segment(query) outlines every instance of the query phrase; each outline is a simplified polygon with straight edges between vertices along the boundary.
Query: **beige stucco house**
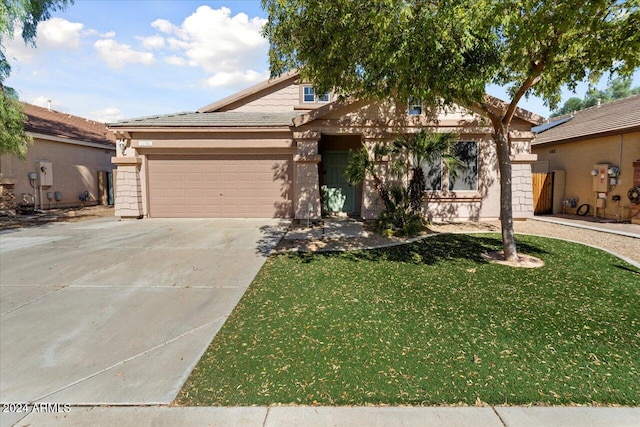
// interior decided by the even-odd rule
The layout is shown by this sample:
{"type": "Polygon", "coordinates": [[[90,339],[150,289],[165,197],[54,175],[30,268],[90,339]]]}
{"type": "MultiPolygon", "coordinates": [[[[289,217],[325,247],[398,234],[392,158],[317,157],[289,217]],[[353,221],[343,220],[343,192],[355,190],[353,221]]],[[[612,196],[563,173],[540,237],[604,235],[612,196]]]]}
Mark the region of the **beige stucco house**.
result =
{"type": "MultiPolygon", "coordinates": [[[[434,219],[469,220],[497,218],[499,214],[499,182],[490,124],[477,112],[456,108],[431,114],[418,102],[405,103],[340,100],[333,94],[316,94],[311,85],[301,82],[297,73],[293,72],[254,86],[193,112],[131,119],[109,125],[122,147],[113,161],[117,166],[116,215],[126,218],[157,217],[287,217],[316,219],[321,216],[321,187],[339,189],[345,197],[340,211],[367,219],[372,218],[380,211],[381,205],[370,181],[351,187],[342,176],[349,152],[364,144],[371,148],[376,142],[392,140],[401,133],[413,132],[426,125],[438,132],[457,132],[460,136],[459,151],[464,155],[467,168],[457,180],[450,179],[441,165],[431,165],[428,172],[430,189],[426,196],[426,214],[434,219]]],[[[532,215],[531,164],[536,158],[530,154],[531,127],[541,122],[540,117],[519,109],[510,132],[513,149],[514,217],[523,219],[532,215]]],[[[389,166],[382,158],[377,166],[383,170],[389,166]]]]}
{"type": "Polygon", "coordinates": [[[110,159],[115,155],[115,137],[107,131],[106,124],[29,104],[23,104],[27,118],[24,129],[33,139],[33,143],[29,148],[24,161],[12,155],[3,155],[0,159],[0,164],[2,203],[0,210],[12,211],[23,199],[35,201],[36,207],[41,209],[71,207],[100,203],[109,204],[109,183],[112,179],[113,166],[110,159]]]}
{"type": "Polygon", "coordinates": [[[585,204],[589,206],[589,212],[584,206],[580,213],[609,219],[630,220],[640,224],[640,205],[633,205],[628,196],[629,190],[640,185],[640,94],[631,97],[596,106],[560,117],[537,128],[538,133],[532,144],[532,152],[538,156],[538,161],[533,165],[534,172],[545,173],[553,173],[554,187],[553,213],[576,213],[578,208],[585,204]],[[562,201],[574,199],[573,207],[562,201]]]}

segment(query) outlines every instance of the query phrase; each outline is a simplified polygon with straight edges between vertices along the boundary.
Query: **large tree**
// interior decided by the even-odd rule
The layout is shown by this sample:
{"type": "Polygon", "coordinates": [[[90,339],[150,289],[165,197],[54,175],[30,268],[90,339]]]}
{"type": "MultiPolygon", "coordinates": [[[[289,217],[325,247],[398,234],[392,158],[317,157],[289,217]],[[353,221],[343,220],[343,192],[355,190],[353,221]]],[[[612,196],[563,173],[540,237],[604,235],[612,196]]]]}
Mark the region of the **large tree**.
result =
{"type": "Polygon", "coordinates": [[[270,41],[271,74],[276,75],[295,68],[321,91],[332,89],[342,94],[367,99],[381,99],[394,96],[404,100],[413,95],[432,105],[455,103],[484,112],[492,124],[500,174],[502,238],[505,258],[514,261],[518,259],[514,236],[512,212],[512,193],[509,130],[520,99],[530,95],[540,96],[553,108],[559,103],[561,86],[567,85],[571,88],[584,79],[596,80],[607,71],[629,76],[640,62],[640,23],[639,0],[601,1],[568,0],[560,2],[527,0],[262,0],[269,19],[263,31],[270,41]],[[484,93],[490,83],[508,86],[510,97],[505,104],[492,102],[484,93]]]}
{"type": "Polygon", "coordinates": [[[74,0],[3,0],[0,4],[0,154],[13,154],[23,158],[26,153],[30,139],[24,129],[26,117],[18,100],[16,92],[12,88],[5,86],[5,79],[10,76],[11,68],[5,53],[5,44],[7,39],[13,39],[16,28],[21,29],[21,37],[25,43],[35,46],[35,41],[38,23],[49,18],[52,12],[65,7],[74,0]]]}

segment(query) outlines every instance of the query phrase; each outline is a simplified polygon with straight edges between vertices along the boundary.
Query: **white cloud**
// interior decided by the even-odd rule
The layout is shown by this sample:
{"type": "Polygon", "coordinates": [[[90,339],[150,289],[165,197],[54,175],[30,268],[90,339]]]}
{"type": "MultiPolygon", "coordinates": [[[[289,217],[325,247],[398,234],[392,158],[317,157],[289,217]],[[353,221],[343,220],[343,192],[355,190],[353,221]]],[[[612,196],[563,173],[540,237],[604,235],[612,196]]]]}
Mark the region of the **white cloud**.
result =
{"type": "Polygon", "coordinates": [[[21,34],[22,28],[19,27],[15,28],[13,37],[5,41],[5,45],[6,53],[9,58],[13,58],[18,62],[28,63],[33,61],[35,57],[42,55],[42,53],[48,50],[61,49],[75,50],[79,47],[82,37],[88,36],[98,33],[94,30],[84,30],[84,24],[72,22],[62,18],[55,17],[38,24],[35,41],[36,47],[24,42],[21,34]]]}
{"type": "Polygon", "coordinates": [[[125,118],[125,115],[118,108],[112,107],[108,107],[106,108],[92,111],[88,113],[87,118],[103,123],[112,123],[125,118]]]}
{"type": "Polygon", "coordinates": [[[141,46],[147,49],[159,49],[165,46],[165,42],[164,37],[157,35],[147,37],[137,36],[136,39],[140,41],[141,46]]]}
{"type": "Polygon", "coordinates": [[[3,41],[6,56],[11,63],[13,59],[18,62],[28,63],[32,61],[36,55],[37,51],[34,47],[25,43],[24,42],[21,35],[21,30],[16,28],[14,32],[13,38],[10,38],[3,41]]]}
{"type": "Polygon", "coordinates": [[[228,86],[239,86],[239,85],[256,83],[265,80],[270,76],[268,72],[261,73],[251,70],[244,72],[240,71],[232,72],[220,72],[213,75],[205,80],[205,85],[214,88],[228,86]]]}
{"type": "Polygon", "coordinates": [[[166,38],[168,48],[180,54],[166,57],[165,62],[174,65],[182,65],[186,63],[191,66],[199,66],[212,75],[204,81],[207,86],[216,87],[255,82],[260,79],[268,77],[265,72],[268,41],[260,35],[262,27],[266,23],[265,19],[256,17],[251,19],[243,12],[232,16],[229,8],[212,9],[208,6],[200,6],[192,15],[187,17],[179,27],[164,19],[155,20],[151,25],[161,32],[171,36],[166,38]]]}
{"type": "Polygon", "coordinates": [[[74,49],[78,48],[84,24],[80,23],[74,23],[58,17],[54,17],[38,24],[37,35],[37,46],[45,48],[67,48],[74,49]]]}
{"type": "Polygon", "coordinates": [[[172,25],[170,21],[163,19],[157,19],[157,20],[151,23],[151,26],[157,29],[162,32],[167,33],[171,33],[177,30],[179,28],[172,25]]]}
{"type": "Polygon", "coordinates": [[[153,53],[133,50],[128,44],[121,44],[112,39],[102,39],[95,42],[94,46],[102,58],[111,69],[122,69],[128,63],[139,63],[145,65],[151,65],[155,63],[155,58],[153,53]]]}
{"type": "Polygon", "coordinates": [[[184,66],[187,62],[182,58],[178,56],[174,55],[166,57],[165,56],[164,60],[167,64],[171,65],[180,66],[184,66]]]}

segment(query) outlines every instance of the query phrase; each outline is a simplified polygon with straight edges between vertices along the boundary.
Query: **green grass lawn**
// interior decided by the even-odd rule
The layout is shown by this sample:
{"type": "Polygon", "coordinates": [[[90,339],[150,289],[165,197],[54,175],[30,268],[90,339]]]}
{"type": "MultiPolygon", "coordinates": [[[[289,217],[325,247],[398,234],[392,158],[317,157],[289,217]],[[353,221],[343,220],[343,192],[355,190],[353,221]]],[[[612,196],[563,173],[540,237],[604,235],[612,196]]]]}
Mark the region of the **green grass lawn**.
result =
{"type": "Polygon", "coordinates": [[[176,402],[183,405],[267,405],[281,403],[336,405],[388,404],[392,405],[501,404],[640,404],[640,271],[605,252],[576,244],[531,236],[519,236],[519,250],[542,259],[547,265],[537,269],[522,269],[486,263],[480,253],[501,248],[497,235],[479,235],[440,235],[411,244],[392,248],[339,254],[284,254],[270,257],[183,387],[176,402]]]}

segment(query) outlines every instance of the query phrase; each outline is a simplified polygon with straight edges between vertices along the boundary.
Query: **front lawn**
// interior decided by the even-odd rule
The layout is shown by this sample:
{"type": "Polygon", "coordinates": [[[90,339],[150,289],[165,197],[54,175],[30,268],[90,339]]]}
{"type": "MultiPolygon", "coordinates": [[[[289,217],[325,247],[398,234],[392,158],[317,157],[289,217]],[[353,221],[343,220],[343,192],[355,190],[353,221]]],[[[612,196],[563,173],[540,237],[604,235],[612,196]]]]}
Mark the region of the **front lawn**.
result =
{"type": "Polygon", "coordinates": [[[486,235],[440,235],[400,247],[340,254],[287,254],[270,257],[183,387],[176,402],[182,405],[254,405],[287,404],[358,405],[375,404],[406,405],[477,404],[640,404],[640,271],[604,252],[581,245],[539,237],[521,236],[518,240],[520,250],[545,261],[544,268],[522,269],[488,263],[480,256],[483,251],[500,249],[498,237],[486,235]]]}

